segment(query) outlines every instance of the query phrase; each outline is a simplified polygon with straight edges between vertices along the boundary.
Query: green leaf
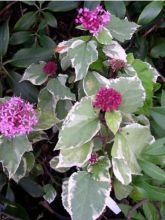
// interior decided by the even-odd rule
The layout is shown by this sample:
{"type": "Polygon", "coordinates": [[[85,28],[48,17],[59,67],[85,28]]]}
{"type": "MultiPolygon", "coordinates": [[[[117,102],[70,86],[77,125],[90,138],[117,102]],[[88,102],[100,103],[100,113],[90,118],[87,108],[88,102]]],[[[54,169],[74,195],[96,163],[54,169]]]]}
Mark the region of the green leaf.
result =
{"type": "Polygon", "coordinates": [[[11,35],[9,43],[12,45],[18,45],[28,41],[32,39],[32,34],[30,32],[24,31],[18,31],[20,32],[16,32],[11,35]]]}
{"type": "Polygon", "coordinates": [[[6,53],[8,48],[9,38],[9,31],[8,20],[7,20],[1,24],[0,27],[0,55],[1,59],[3,55],[4,56],[6,53]]]}
{"type": "Polygon", "coordinates": [[[145,215],[146,219],[155,220],[159,220],[159,216],[158,212],[156,208],[152,203],[149,202],[143,205],[143,211],[145,215]]]}
{"type": "Polygon", "coordinates": [[[126,20],[122,20],[117,17],[113,15],[111,15],[111,19],[107,27],[110,31],[112,35],[112,37],[121,42],[124,42],[125,40],[129,40],[133,37],[132,36],[135,32],[139,26],[138,24],[137,26],[137,24],[133,22],[129,22],[129,21],[125,19],[126,20]]]}
{"type": "Polygon", "coordinates": [[[161,106],[165,106],[165,90],[162,90],[161,99],[161,106]]]}
{"type": "Polygon", "coordinates": [[[127,58],[126,60],[127,55],[126,55],[125,51],[117,41],[111,41],[113,42],[109,45],[107,45],[103,47],[103,51],[105,54],[107,56],[114,59],[119,59],[125,61],[123,62],[127,62],[127,58]]]}
{"type": "Polygon", "coordinates": [[[56,28],[57,26],[57,20],[56,19],[51,13],[47,12],[43,12],[44,17],[47,24],[52,27],[56,28]]]}
{"type": "Polygon", "coordinates": [[[86,219],[91,220],[97,219],[102,213],[106,205],[106,199],[109,195],[110,188],[110,184],[107,182],[95,181],[91,176],[91,175],[84,171],[80,171],[80,172],[72,174],[72,175],[69,180],[68,187],[68,203],[70,208],[72,220],[82,220],[86,219]],[[76,202],[80,199],[81,197],[81,202],[76,202]]]}
{"type": "Polygon", "coordinates": [[[41,46],[42,47],[46,48],[46,47],[51,49],[55,48],[56,44],[55,41],[51,38],[45,35],[40,35],[39,40],[39,42],[41,46]]]}
{"type": "Polygon", "coordinates": [[[36,13],[32,11],[28,12],[21,17],[17,22],[14,27],[14,30],[17,31],[23,31],[28,30],[36,21],[36,17],[37,19],[36,13]]]}
{"type": "Polygon", "coordinates": [[[28,177],[25,177],[21,179],[19,183],[20,186],[30,195],[35,198],[42,197],[44,193],[44,191],[42,187],[34,181],[28,177]]]}
{"type": "Polygon", "coordinates": [[[155,121],[161,128],[165,130],[165,106],[161,107],[155,107],[151,108],[151,115],[152,117],[155,121]]]}
{"type": "Polygon", "coordinates": [[[76,103],[72,108],[68,114],[65,120],[64,120],[62,128],[59,134],[59,140],[56,146],[56,149],[62,149],[79,147],[88,142],[93,138],[100,129],[100,123],[98,118],[98,114],[96,114],[93,108],[92,103],[92,98],[90,97],[85,97],[81,99],[81,101],[76,103]]]}
{"type": "Polygon", "coordinates": [[[143,197],[146,199],[147,198],[153,201],[165,201],[165,188],[163,188],[159,186],[159,187],[151,185],[145,181],[143,177],[138,177],[136,181],[135,180],[134,185],[143,190],[143,197]]]}
{"type": "Polygon", "coordinates": [[[18,183],[20,179],[24,177],[26,174],[27,166],[25,157],[24,159],[23,157],[20,163],[18,168],[12,178],[12,180],[13,178],[15,182],[18,183]]]}
{"type": "Polygon", "coordinates": [[[91,165],[89,165],[87,170],[88,170],[89,173],[91,173],[93,179],[97,181],[101,181],[109,183],[111,182],[109,171],[111,165],[110,162],[109,158],[106,156],[101,156],[95,164],[91,165]]]}
{"type": "Polygon", "coordinates": [[[45,64],[45,62],[39,62],[41,63],[37,64],[32,63],[25,71],[20,81],[21,82],[25,80],[29,81],[33,84],[36,85],[40,85],[46,82],[48,78],[48,75],[43,72],[43,68],[45,64]]]}
{"type": "Polygon", "coordinates": [[[98,51],[97,53],[96,46],[97,46],[95,41],[90,41],[86,42],[82,40],[77,40],[73,42],[68,51],[69,59],[70,57],[72,65],[75,69],[75,75],[76,73],[75,81],[77,81],[83,79],[86,75],[90,64],[97,60],[98,56],[98,51]]]}
{"type": "Polygon", "coordinates": [[[93,143],[91,142],[90,142],[78,147],[70,149],[62,149],[60,150],[59,159],[59,163],[57,164],[57,168],[66,167],[70,167],[75,166],[82,167],[90,158],[92,151],[93,147],[93,143]]]}
{"type": "Polygon", "coordinates": [[[143,126],[139,124],[135,123],[131,124],[124,127],[123,127],[121,132],[115,136],[114,144],[113,144],[111,153],[112,157],[113,170],[116,177],[123,185],[127,185],[132,181],[131,174],[138,175],[140,174],[141,169],[137,161],[137,159],[140,154],[146,145],[150,143],[152,141],[153,137],[152,137],[148,126],[143,126]]]}
{"type": "Polygon", "coordinates": [[[165,181],[165,172],[160,168],[154,164],[150,162],[139,158],[138,161],[140,166],[144,172],[146,174],[152,178],[157,180],[164,181],[165,181]]]}
{"type": "Polygon", "coordinates": [[[115,197],[119,200],[121,200],[128,197],[131,192],[133,188],[131,185],[124,185],[120,182],[117,180],[115,180],[114,183],[114,187],[115,197]]]}
{"type": "Polygon", "coordinates": [[[44,190],[45,193],[43,197],[48,203],[52,203],[54,200],[57,194],[55,189],[54,188],[51,184],[46,184],[45,186],[44,184],[44,188],[43,186],[44,190]]]}
{"type": "Polygon", "coordinates": [[[97,7],[97,5],[99,5],[101,1],[84,1],[84,7],[91,9],[93,9],[97,7]]]}
{"type": "Polygon", "coordinates": [[[146,147],[143,152],[144,154],[153,155],[165,155],[165,138],[160,138],[162,139],[157,139],[154,143],[146,147]]]}
{"type": "Polygon", "coordinates": [[[17,96],[21,96],[22,98],[31,102],[37,102],[38,93],[39,93],[38,89],[29,82],[20,82],[21,76],[21,75],[15,72],[12,72],[8,77],[7,79],[11,89],[12,89],[14,95],[17,96]]]}
{"type": "Polygon", "coordinates": [[[96,39],[97,39],[99,43],[106,45],[107,45],[111,44],[112,40],[112,37],[110,31],[106,28],[104,27],[101,32],[100,31],[96,37],[96,39]]]}
{"type": "MultiPolygon", "coordinates": [[[[124,214],[125,217],[128,217],[128,213],[132,208],[133,207],[125,204],[119,204],[120,209],[121,209],[124,214]]],[[[134,211],[133,212],[131,216],[133,219],[138,220],[146,220],[140,212],[137,212],[136,210],[134,211]]]]}
{"type": "Polygon", "coordinates": [[[111,13],[117,17],[123,18],[125,17],[126,9],[125,5],[123,1],[116,1],[118,2],[112,1],[106,1],[104,2],[105,6],[106,10],[107,10],[111,13]]]}
{"type": "Polygon", "coordinates": [[[157,17],[163,8],[163,4],[164,5],[163,1],[156,1],[149,3],[143,10],[140,15],[138,19],[138,24],[143,25],[145,25],[149,23],[157,17]]]}
{"type": "Polygon", "coordinates": [[[38,120],[39,118],[37,125],[33,128],[38,131],[41,130],[46,130],[50,128],[55,125],[58,121],[55,114],[55,110],[57,102],[57,101],[53,96],[47,89],[48,88],[45,88],[41,90],[38,98],[38,120]]]}
{"type": "Polygon", "coordinates": [[[75,94],[71,93],[70,89],[65,85],[66,83],[66,81],[68,77],[67,75],[59,74],[57,78],[53,79],[52,79],[48,82],[47,87],[46,87],[49,92],[56,98],[54,99],[61,100],[75,100],[75,94]]]}
{"type": "Polygon", "coordinates": [[[32,148],[31,144],[28,140],[26,136],[22,135],[20,136],[16,136],[16,137],[12,139],[8,139],[4,137],[1,137],[0,142],[0,160],[2,163],[3,167],[6,167],[8,171],[9,175],[9,178],[11,178],[15,173],[20,164],[21,160],[22,157],[24,153],[32,150],[32,148]]]}
{"type": "Polygon", "coordinates": [[[153,47],[152,48],[150,53],[151,55],[151,57],[156,58],[165,57],[165,42],[164,42],[157,44],[153,47]]]}
{"type": "Polygon", "coordinates": [[[105,113],[105,117],[106,123],[109,128],[113,133],[115,135],[119,128],[122,120],[122,117],[120,111],[110,111],[112,112],[107,112],[105,113]]]}
{"type": "Polygon", "coordinates": [[[72,10],[78,7],[79,6],[79,2],[77,1],[68,1],[70,2],[62,1],[52,1],[54,2],[49,2],[47,6],[47,9],[54,12],[63,12],[72,10]]]}
{"type": "Polygon", "coordinates": [[[39,48],[28,48],[22,49],[17,52],[16,53],[13,57],[11,62],[12,64],[13,65],[17,67],[27,67],[33,63],[36,63],[40,61],[46,61],[50,59],[53,55],[53,50],[45,47],[46,48],[41,48],[37,47],[39,48]]]}
{"type": "Polygon", "coordinates": [[[136,71],[138,76],[142,82],[142,84],[145,90],[146,96],[145,103],[144,101],[144,105],[140,110],[139,109],[140,113],[149,115],[149,107],[153,106],[152,105],[153,89],[153,75],[151,69],[150,71],[148,64],[140,60],[136,59],[135,59],[132,66],[136,71]]]}

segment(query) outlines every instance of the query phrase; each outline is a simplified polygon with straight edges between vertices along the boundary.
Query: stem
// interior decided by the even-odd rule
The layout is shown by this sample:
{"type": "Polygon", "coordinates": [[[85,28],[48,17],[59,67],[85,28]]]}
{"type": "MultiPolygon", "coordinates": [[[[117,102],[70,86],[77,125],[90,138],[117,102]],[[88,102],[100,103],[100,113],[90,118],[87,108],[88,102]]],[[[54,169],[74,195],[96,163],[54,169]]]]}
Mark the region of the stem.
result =
{"type": "Polygon", "coordinates": [[[127,220],[132,220],[132,216],[134,211],[149,201],[146,199],[145,199],[141,201],[132,207],[132,209],[130,209],[127,216],[127,220]]]}

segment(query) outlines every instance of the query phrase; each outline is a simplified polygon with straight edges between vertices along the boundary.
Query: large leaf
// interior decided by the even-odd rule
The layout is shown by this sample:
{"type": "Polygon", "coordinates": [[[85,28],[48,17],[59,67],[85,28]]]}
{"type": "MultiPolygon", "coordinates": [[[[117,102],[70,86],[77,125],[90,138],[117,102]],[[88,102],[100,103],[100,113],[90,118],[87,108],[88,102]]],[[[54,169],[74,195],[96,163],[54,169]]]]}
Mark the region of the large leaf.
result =
{"type": "Polygon", "coordinates": [[[75,69],[75,72],[76,76],[75,81],[77,81],[83,79],[86,75],[90,64],[97,60],[98,56],[98,53],[96,49],[96,42],[94,41],[90,41],[86,42],[82,40],[76,40],[78,41],[74,41],[68,51],[68,54],[71,60],[72,64],[72,65],[75,69]]]}
{"type": "Polygon", "coordinates": [[[47,89],[48,88],[45,88],[41,90],[38,98],[38,118],[39,120],[37,124],[34,128],[36,130],[45,130],[50,128],[55,125],[58,121],[55,114],[55,110],[57,102],[57,101],[53,96],[47,89]]]}
{"type": "Polygon", "coordinates": [[[9,40],[9,31],[8,20],[7,20],[1,24],[0,27],[0,56],[2,59],[2,56],[6,54],[8,46],[9,40]]]}
{"type": "Polygon", "coordinates": [[[2,163],[3,167],[6,167],[8,171],[9,175],[9,178],[11,178],[15,173],[20,164],[21,160],[22,157],[24,153],[32,150],[32,148],[31,144],[28,140],[26,136],[22,135],[21,136],[17,136],[14,138],[10,139],[4,138],[6,137],[1,137],[0,142],[0,160],[2,163]]]}
{"type": "Polygon", "coordinates": [[[52,1],[51,3],[50,1],[47,7],[50,11],[57,12],[63,12],[71,10],[78,7],[79,3],[78,1],[68,1],[70,2],[62,1],[52,1]]]}
{"type": "Polygon", "coordinates": [[[124,49],[121,46],[117,41],[111,41],[113,42],[109,45],[107,45],[103,47],[103,51],[106,55],[107,56],[114,59],[119,59],[124,61],[125,63],[127,60],[126,58],[127,56],[124,49]]]}
{"type": "Polygon", "coordinates": [[[36,19],[36,13],[32,11],[28,12],[21,17],[17,22],[14,27],[15,31],[22,31],[27,30],[35,23],[36,19]]]}
{"type": "Polygon", "coordinates": [[[92,98],[90,97],[85,97],[81,99],[81,101],[76,103],[72,108],[65,119],[61,130],[59,134],[59,138],[58,142],[56,146],[56,149],[62,149],[79,147],[88,142],[93,138],[100,129],[100,123],[98,118],[98,114],[96,114],[93,108],[92,103],[92,98]]]}
{"type": "Polygon", "coordinates": [[[21,75],[15,72],[12,72],[9,76],[8,74],[7,80],[9,84],[11,89],[12,89],[14,95],[17,96],[21,96],[22,98],[31,102],[37,102],[38,94],[39,92],[37,88],[29,82],[20,82],[21,76],[21,75]]]}
{"type": "Polygon", "coordinates": [[[142,159],[138,159],[139,164],[142,169],[144,172],[146,174],[152,178],[157,180],[164,181],[165,181],[165,172],[160,168],[154,164],[148,161],[142,159]]]}
{"type": "Polygon", "coordinates": [[[90,158],[92,151],[93,147],[93,143],[91,142],[90,142],[78,147],[70,149],[62,149],[60,150],[59,159],[59,163],[57,164],[57,168],[66,167],[70,167],[75,166],[82,167],[90,158]]]}
{"type": "Polygon", "coordinates": [[[21,82],[25,80],[29,81],[33,84],[36,85],[40,85],[44,83],[48,79],[48,75],[43,72],[43,66],[46,64],[43,62],[38,63],[40,64],[34,64],[34,63],[29,66],[25,71],[21,79],[21,82]]]}
{"type": "Polygon", "coordinates": [[[113,145],[111,155],[112,153],[112,161],[114,173],[116,177],[122,184],[127,185],[131,182],[132,178],[131,179],[131,174],[135,174],[136,175],[140,174],[141,169],[137,161],[137,158],[140,154],[146,145],[152,141],[153,137],[151,136],[149,128],[147,126],[143,126],[139,124],[133,123],[135,124],[128,125],[124,127],[120,133],[115,136],[114,144],[113,145]]]}
{"type": "Polygon", "coordinates": [[[118,17],[123,18],[125,17],[126,9],[124,1],[106,1],[104,2],[105,6],[106,10],[107,10],[111,13],[118,17]]]}
{"type": "Polygon", "coordinates": [[[140,109],[140,112],[144,114],[149,114],[149,107],[153,106],[152,105],[153,89],[153,74],[151,69],[150,71],[148,64],[140,60],[136,59],[133,63],[133,66],[136,71],[138,76],[141,80],[144,88],[145,90],[146,96],[146,100],[145,100],[143,108],[140,109]]]}
{"type": "Polygon", "coordinates": [[[81,172],[75,173],[70,177],[68,185],[68,202],[71,210],[71,214],[72,220],[85,220],[83,219],[93,220],[97,219],[102,213],[103,212],[106,205],[106,199],[109,195],[110,189],[110,184],[107,182],[103,182],[94,180],[91,175],[84,171],[79,171],[81,172]],[[81,197],[81,201],[79,203],[78,201],[81,197]]]}
{"type": "Polygon", "coordinates": [[[50,59],[53,55],[53,50],[49,48],[41,48],[37,47],[39,48],[28,48],[22,49],[17,52],[16,53],[13,57],[11,62],[12,64],[13,65],[17,67],[27,67],[33,63],[36,63],[40,61],[46,61],[50,59]]]}
{"type": "Polygon", "coordinates": [[[138,19],[138,23],[141,25],[145,25],[149,23],[157,17],[163,8],[164,3],[162,2],[164,1],[156,1],[149,3],[143,10],[140,15],[138,19]]]}
{"type": "Polygon", "coordinates": [[[61,100],[75,100],[75,95],[72,93],[71,92],[69,88],[65,86],[66,82],[66,81],[68,77],[69,76],[60,74],[59,73],[58,77],[49,81],[46,88],[47,88],[47,90],[56,98],[54,99],[61,100]]]}
{"type": "Polygon", "coordinates": [[[114,38],[119,41],[122,42],[124,42],[126,40],[130,40],[132,36],[135,32],[139,26],[138,24],[137,26],[137,24],[133,22],[129,22],[129,21],[125,19],[126,20],[122,20],[117,17],[113,15],[111,15],[111,19],[108,25],[109,26],[107,26],[111,33],[113,37],[114,38]]]}

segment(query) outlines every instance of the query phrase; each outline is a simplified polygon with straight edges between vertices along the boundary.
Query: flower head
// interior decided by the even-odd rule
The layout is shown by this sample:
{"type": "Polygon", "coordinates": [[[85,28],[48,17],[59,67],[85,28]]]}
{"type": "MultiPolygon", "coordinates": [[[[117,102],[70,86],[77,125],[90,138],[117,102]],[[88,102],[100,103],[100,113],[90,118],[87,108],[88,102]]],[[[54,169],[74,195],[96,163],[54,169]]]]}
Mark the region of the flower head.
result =
{"type": "Polygon", "coordinates": [[[44,65],[43,68],[43,72],[49,75],[52,75],[56,73],[57,69],[57,64],[55,62],[51,61],[50,61],[44,65]]]}
{"type": "Polygon", "coordinates": [[[102,29],[110,20],[110,13],[104,10],[101,5],[100,5],[93,9],[91,10],[87,8],[80,8],[78,12],[77,19],[76,17],[75,22],[78,24],[82,24],[82,26],[88,30],[89,30],[89,32],[95,36],[97,36],[100,31],[102,31],[102,29]]]}
{"type": "Polygon", "coordinates": [[[7,137],[14,137],[18,134],[22,134],[29,133],[32,129],[32,127],[36,124],[38,120],[37,119],[36,114],[33,108],[33,105],[28,102],[26,102],[19,97],[13,97],[3,103],[0,104],[0,133],[7,137]]]}
{"type": "Polygon", "coordinates": [[[125,67],[125,62],[123,60],[119,59],[110,59],[109,61],[111,68],[113,72],[116,72],[120,70],[125,67]]]}
{"type": "Polygon", "coordinates": [[[91,165],[95,164],[98,160],[98,154],[96,153],[92,153],[90,157],[89,162],[91,165]]]}
{"type": "Polygon", "coordinates": [[[118,91],[114,90],[116,89],[103,87],[99,89],[96,95],[95,99],[93,103],[94,107],[100,108],[103,112],[109,112],[107,111],[117,110],[121,104],[122,100],[122,96],[121,95],[118,91]]]}

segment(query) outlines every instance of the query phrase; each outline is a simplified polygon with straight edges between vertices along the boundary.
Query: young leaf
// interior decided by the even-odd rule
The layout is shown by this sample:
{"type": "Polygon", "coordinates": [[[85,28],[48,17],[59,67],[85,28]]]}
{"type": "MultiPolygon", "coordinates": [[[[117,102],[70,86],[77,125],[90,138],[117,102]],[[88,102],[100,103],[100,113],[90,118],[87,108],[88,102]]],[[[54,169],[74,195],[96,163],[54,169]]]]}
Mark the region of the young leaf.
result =
{"type": "Polygon", "coordinates": [[[155,1],[150,3],[143,9],[143,10],[140,15],[138,19],[138,24],[143,25],[145,25],[149,23],[157,17],[163,8],[164,2],[162,1],[155,1]]]}
{"type": "Polygon", "coordinates": [[[160,138],[162,139],[157,139],[154,143],[146,147],[143,151],[144,154],[153,155],[165,155],[165,138],[160,138]]]}
{"type": "Polygon", "coordinates": [[[130,40],[132,36],[135,32],[139,26],[138,24],[137,26],[137,24],[133,22],[129,22],[129,21],[125,19],[126,20],[122,20],[117,17],[113,15],[111,15],[111,19],[107,27],[110,31],[112,35],[112,37],[121,42],[124,42],[126,40],[130,40]]]}
{"type": "Polygon", "coordinates": [[[75,69],[75,72],[76,76],[75,81],[77,81],[83,79],[86,75],[90,64],[97,60],[98,56],[98,53],[96,49],[96,42],[91,40],[91,41],[86,42],[82,40],[78,40],[73,42],[68,51],[69,59],[70,57],[72,65],[75,69]]]}
{"type": "Polygon", "coordinates": [[[46,186],[45,184],[43,188],[45,193],[43,197],[48,203],[52,203],[53,202],[55,198],[57,193],[56,192],[54,188],[51,184],[46,184],[46,186]]]}
{"type": "Polygon", "coordinates": [[[119,128],[122,120],[122,117],[120,111],[110,111],[112,112],[107,112],[105,113],[105,117],[106,123],[109,128],[113,133],[115,135],[119,128]]]}
{"type": "Polygon", "coordinates": [[[72,220],[85,220],[83,219],[94,220],[96,219],[100,216],[104,210],[106,205],[106,199],[109,195],[110,189],[110,185],[108,182],[98,181],[94,180],[90,174],[84,171],[80,171],[80,172],[72,174],[72,175],[69,180],[68,185],[68,203],[70,208],[72,220]],[[81,202],[76,202],[80,199],[81,197],[81,202]]]}
{"type": "Polygon", "coordinates": [[[11,35],[9,43],[12,45],[18,45],[23,43],[32,39],[32,34],[30,32],[24,31],[18,31],[20,32],[16,32],[11,35]]]}
{"type": "Polygon", "coordinates": [[[126,9],[124,1],[106,1],[104,2],[105,6],[106,10],[107,10],[114,15],[118,17],[123,18],[125,17],[126,9]]]}
{"type": "Polygon", "coordinates": [[[98,42],[102,44],[107,45],[111,44],[112,40],[112,36],[110,32],[107,28],[104,27],[101,32],[100,31],[96,37],[97,41],[98,39],[98,42]]]}
{"type": "Polygon", "coordinates": [[[130,185],[123,185],[120,181],[116,180],[114,182],[114,189],[115,195],[118,200],[123,200],[121,199],[127,198],[133,189],[134,188],[130,185]]]}
{"type": "Polygon", "coordinates": [[[9,175],[9,179],[10,178],[14,175],[20,164],[22,157],[24,153],[32,150],[32,148],[31,143],[30,143],[25,135],[19,135],[21,136],[16,136],[16,137],[12,139],[8,139],[4,137],[1,137],[0,142],[0,160],[2,163],[3,167],[6,167],[8,171],[9,175]]]}
{"type": "Polygon", "coordinates": [[[90,97],[85,97],[81,99],[81,101],[76,103],[72,108],[68,114],[65,120],[64,120],[62,128],[59,134],[59,138],[58,142],[56,146],[56,149],[62,149],[79,147],[88,142],[93,138],[100,129],[100,123],[98,118],[98,114],[96,114],[92,105],[92,98],[90,97]]]}
{"type": "Polygon", "coordinates": [[[1,24],[0,27],[0,56],[2,59],[2,56],[6,54],[8,46],[9,40],[9,31],[8,20],[7,20],[1,24]]]}
{"type": "Polygon", "coordinates": [[[37,64],[32,63],[25,71],[20,81],[21,82],[25,80],[30,81],[32,84],[36,85],[40,85],[44,83],[48,79],[48,75],[43,72],[43,67],[45,64],[45,62],[39,62],[41,63],[37,64]]]}
{"type": "Polygon", "coordinates": [[[57,26],[57,20],[56,19],[51,13],[47,12],[43,12],[43,13],[45,20],[49,26],[56,28],[57,26]]]}

